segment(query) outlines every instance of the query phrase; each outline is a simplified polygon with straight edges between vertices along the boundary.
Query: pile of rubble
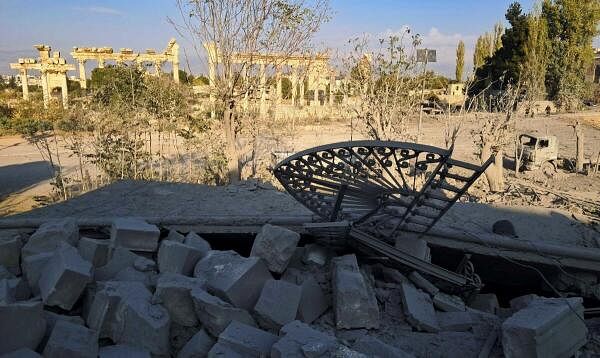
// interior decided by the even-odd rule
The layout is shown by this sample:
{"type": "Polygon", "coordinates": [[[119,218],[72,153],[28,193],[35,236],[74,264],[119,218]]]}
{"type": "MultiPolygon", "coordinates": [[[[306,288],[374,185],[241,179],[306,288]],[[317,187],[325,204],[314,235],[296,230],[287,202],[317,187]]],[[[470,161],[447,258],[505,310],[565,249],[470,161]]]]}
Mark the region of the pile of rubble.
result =
{"type": "MultiPolygon", "coordinates": [[[[330,249],[314,244],[298,247],[300,235],[285,228],[265,224],[254,241],[250,257],[244,257],[233,251],[212,250],[210,244],[197,234],[162,230],[139,219],[124,218],[115,220],[105,238],[81,237],[77,224],[70,220],[46,223],[30,236],[9,230],[0,234],[0,357],[98,357],[142,357],[159,356],[190,357],[396,357],[447,356],[568,357],[579,351],[587,343],[587,330],[583,317],[583,307],[581,298],[551,299],[528,295],[511,300],[510,308],[500,308],[495,294],[478,294],[465,303],[461,297],[443,292],[416,271],[407,275],[379,264],[359,263],[354,253],[338,256],[330,249]]],[[[418,250],[427,255],[426,245],[418,250]]]]}

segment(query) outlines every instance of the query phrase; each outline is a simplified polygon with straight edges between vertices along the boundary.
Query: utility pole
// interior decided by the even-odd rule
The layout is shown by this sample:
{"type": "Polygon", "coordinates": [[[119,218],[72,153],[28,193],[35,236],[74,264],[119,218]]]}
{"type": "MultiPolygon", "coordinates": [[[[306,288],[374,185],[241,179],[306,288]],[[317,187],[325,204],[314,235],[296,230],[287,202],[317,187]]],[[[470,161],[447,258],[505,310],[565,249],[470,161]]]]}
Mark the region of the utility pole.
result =
{"type": "Polygon", "coordinates": [[[417,143],[421,143],[422,125],[423,109],[424,93],[426,78],[426,70],[428,62],[436,62],[436,50],[424,49],[418,49],[417,52],[417,62],[423,62],[424,64],[422,77],[422,85],[420,101],[419,110],[419,117],[417,139],[417,143]]]}

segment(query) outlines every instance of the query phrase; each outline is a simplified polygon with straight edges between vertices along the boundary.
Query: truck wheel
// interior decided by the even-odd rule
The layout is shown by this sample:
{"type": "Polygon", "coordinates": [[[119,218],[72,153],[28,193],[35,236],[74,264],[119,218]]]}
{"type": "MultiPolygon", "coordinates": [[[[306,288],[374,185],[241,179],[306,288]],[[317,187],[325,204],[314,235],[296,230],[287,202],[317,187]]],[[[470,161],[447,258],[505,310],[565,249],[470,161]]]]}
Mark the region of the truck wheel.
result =
{"type": "Polygon", "coordinates": [[[557,172],[557,171],[556,167],[554,163],[549,161],[544,163],[543,163],[541,168],[543,173],[548,177],[550,178],[554,176],[557,172]]]}

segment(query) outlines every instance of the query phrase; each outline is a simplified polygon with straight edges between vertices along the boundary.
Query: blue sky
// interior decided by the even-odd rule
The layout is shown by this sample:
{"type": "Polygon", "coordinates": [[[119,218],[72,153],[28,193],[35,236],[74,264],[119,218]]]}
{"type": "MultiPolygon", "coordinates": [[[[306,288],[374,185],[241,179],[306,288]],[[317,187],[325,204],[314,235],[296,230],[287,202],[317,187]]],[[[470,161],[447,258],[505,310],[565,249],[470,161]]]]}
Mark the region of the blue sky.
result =
{"type": "MultiPolygon", "coordinates": [[[[21,57],[36,57],[33,45],[41,43],[51,45],[54,50],[60,50],[68,62],[74,62],[68,53],[73,46],[109,46],[115,48],[128,47],[138,51],[148,48],[163,49],[171,37],[177,38],[186,50],[194,73],[203,71],[189,44],[179,37],[167,18],[179,19],[174,0],[110,0],[106,1],[64,0],[0,0],[0,73],[12,73],[7,64],[21,57]]],[[[314,40],[319,46],[335,50],[343,47],[349,38],[368,33],[375,37],[400,30],[404,26],[408,26],[415,32],[423,35],[423,46],[438,49],[438,63],[433,68],[449,75],[453,73],[456,43],[461,39],[465,41],[467,49],[467,65],[471,63],[472,49],[477,36],[492,29],[495,23],[504,19],[505,10],[513,0],[418,0],[330,0],[334,14],[331,21],[324,26],[314,40]]],[[[521,4],[527,12],[532,6],[533,0],[522,0],[521,4]]]]}

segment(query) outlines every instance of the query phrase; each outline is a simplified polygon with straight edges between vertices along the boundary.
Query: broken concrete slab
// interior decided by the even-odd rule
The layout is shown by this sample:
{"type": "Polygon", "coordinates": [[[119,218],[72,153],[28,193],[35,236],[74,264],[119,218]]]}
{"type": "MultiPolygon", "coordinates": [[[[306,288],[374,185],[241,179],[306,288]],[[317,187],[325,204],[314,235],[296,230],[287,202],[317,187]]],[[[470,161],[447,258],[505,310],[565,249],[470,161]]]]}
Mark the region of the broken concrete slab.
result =
{"type": "Polygon", "coordinates": [[[0,358],[39,358],[43,357],[34,351],[28,348],[22,348],[17,350],[16,350],[6,354],[0,356],[0,358]]]}
{"type": "Polygon", "coordinates": [[[309,276],[301,285],[301,296],[297,314],[297,318],[306,323],[310,324],[322,315],[331,305],[331,299],[324,294],[320,286],[314,278],[315,277],[309,276]]]}
{"type": "Polygon", "coordinates": [[[332,274],[333,304],[337,329],[370,328],[378,328],[380,317],[378,305],[373,288],[368,283],[361,273],[355,255],[353,254],[332,259],[332,274]]]}
{"type": "Polygon", "coordinates": [[[66,310],[70,310],[83,292],[87,283],[91,281],[92,277],[92,267],[90,263],[82,258],[74,247],[62,244],[64,245],[56,251],[44,267],[44,271],[41,276],[38,283],[44,304],[50,306],[57,306],[66,310]]]}
{"type": "Polygon", "coordinates": [[[476,324],[472,316],[469,312],[463,311],[465,312],[436,312],[436,316],[439,326],[442,331],[454,331],[458,332],[467,331],[472,328],[476,324]]]}
{"type": "Polygon", "coordinates": [[[433,296],[437,294],[440,290],[415,270],[408,275],[409,280],[417,287],[428,293],[433,296]]]}
{"type": "Polygon", "coordinates": [[[447,312],[461,312],[466,311],[466,306],[460,297],[452,295],[447,294],[443,292],[439,292],[433,296],[433,303],[436,308],[442,311],[447,312]]]}
{"type": "Polygon", "coordinates": [[[231,347],[235,351],[248,357],[269,357],[272,347],[278,339],[277,336],[259,329],[233,320],[224,331],[219,336],[218,343],[231,347]]]}
{"type": "Polygon", "coordinates": [[[204,329],[201,329],[191,338],[179,352],[177,355],[177,358],[197,358],[206,357],[213,346],[216,342],[215,339],[208,335],[204,329]]]}
{"type": "Polygon", "coordinates": [[[580,348],[586,344],[588,331],[583,319],[583,311],[582,298],[574,298],[540,299],[533,301],[525,308],[517,312],[502,324],[502,343],[504,355],[508,358],[517,357],[569,357],[574,355],[580,348]]]}
{"type": "Polygon", "coordinates": [[[400,237],[396,238],[395,245],[396,248],[410,255],[425,261],[427,262],[431,262],[431,253],[426,241],[418,237],[418,235],[412,233],[404,232],[400,237]]]}
{"type": "Polygon", "coordinates": [[[265,260],[267,266],[270,271],[281,274],[285,271],[291,259],[295,249],[300,239],[300,234],[282,227],[266,224],[257,235],[252,246],[251,256],[259,257],[265,260]]]}
{"type": "Polygon", "coordinates": [[[0,306],[0,338],[0,354],[8,353],[21,348],[28,348],[35,350],[43,339],[46,328],[46,322],[43,312],[43,306],[42,301],[23,301],[0,306]]]}
{"type": "Polygon", "coordinates": [[[207,255],[198,262],[194,271],[194,277],[201,277],[207,279],[207,288],[210,293],[214,294],[240,308],[248,310],[252,309],[256,303],[266,281],[273,278],[262,260],[256,257],[245,258],[233,251],[210,251],[207,255]]]}
{"type": "Polygon", "coordinates": [[[369,357],[388,358],[407,358],[414,357],[413,355],[405,352],[397,348],[387,344],[372,336],[364,335],[355,342],[351,347],[354,351],[365,354],[369,357]]]}
{"type": "Polygon", "coordinates": [[[407,321],[418,330],[435,333],[440,330],[435,313],[432,300],[429,295],[417,289],[409,283],[401,283],[400,290],[402,294],[402,302],[407,321]]]}
{"type": "Polygon", "coordinates": [[[23,258],[22,267],[23,273],[26,278],[30,288],[33,294],[36,295],[40,293],[38,282],[39,284],[39,279],[44,271],[44,268],[48,261],[52,258],[53,254],[52,252],[45,252],[39,254],[31,255],[23,258]]]}
{"type": "Polygon", "coordinates": [[[194,288],[190,293],[194,306],[197,318],[206,330],[215,337],[219,335],[233,321],[238,321],[251,326],[256,326],[256,323],[250,314],[245,309],[237,308],[200,288],[194,288]]]}
{"type": "Polygon", "coordinates": [[[88,261],[90,261],[94,267],[98,267],[106,265],[109,258],[110,240],[93,239],[88,237],[82,237],[78,243],[78,250],[81,257],[88,261]]]}
{"type": "Polygon", "coordinates": [[[511,299],[509,303],[512,310],[518,311],[522,309],[527,307],[531,302],[537,299],[540,299],[541,297],[535,294],[528,294],[511,299]]]}
{"type": "Polygon", "coordinates": [[[271,353],[271,357],[276,358],[299,357],[321,357],[332,356],[335,351],[338,344],[335,337],[326,334],[318,331],[299,321],[294,321],[283,326],[280,332],[281,338],[272,346],[271,353]]]}
{"type": "Polygon", "coordinates": [[[188,276],[192,275],[196,264],[206,253],[192,246],[173,241],[163,240],[158,251],[158,268],[161,273],[171,273],[180,274],[188,276]]]}
{"type": "Polygon", "coordinates": [[[183,243],[189,246],[191,246],[201,251],[202,253],[202,257],[204,257],[210,250],[211,252],[211,247],[210,245],[205,239],[193,232],[189,232],[186,236],[184,241],[183,243]]]}
{"type": "Polygon", "coordinates": [[[300,286],[281,280],[268,280],[264,285],[260,296],[254,308],[255,315],[260,326],[268,330],[277,331],[284,325],[296,319],[297,312],[301,297],[302,291],[300,286]]]}
{"type": "Polygon", "coordinates": [[[111,256],[106,265],[96,268],[94,272],[94,280],[99,281],[105,281],[113,279],[117,273],[128,267],[132,267],[138,258],[142,257],[133,253],[127,249],[121,248],[115,248],[112,252],[111,256]]]}
{"type": "Polygon", "coordinates": [[[117,218],[112,223],[110,233],[111,246],[116,247],[121,247],[136,251],[142,251],[153,252],[157,250],[158,246],[158,240],[160,235],[160,231],[156,225],[149,224],[144,220],[136,218],[117,218]]]}
{"type": "Polygon", "coordinates": [[[0,265],[4,266],[7,270],[12,271],[19,271],[19,261],[21,254],[22,242],[18,235],[11,235],[13,236],[0,237],[0,265]]]}
{"type": "Polygon", "coordinates": [[[33,255],[45,252],[54,252],[62,243],[66,243],[72,246],[76,246],[79,239],[79,229],[74,219],[69,218],[60,221],[50,222],[41,225],[31,236],[21,250],[21,254],[23,258],[33,255]]]}
{"type": "Polygon", "coordinates": [[[106,346],[99,349],[98,357],[101,358],[151,358],[151,354],[147,350],[137,347],[130,345],[126,345],[120,344],[116,345],[106,346]]]}
{"type": "Polygon", "coordinates": [[[159,276],[153,298],[153,303],[159,303],[163,305],[169,313],[172,322],[185,326],[196,326],[198,322],[195,311],[194,304],[190,292],[196,288],[204,288],[206,284],[206,280],[199,278],[192,278],[180,274],[164,273],[159,276]]]}
{"type": "Polygon", "coordinates": [[[500,306],[497,297],[494,293],[487,293],[483,294],[477,294],[473,297],[471,299],[468,305],[469,307],[485,312],[493,314],[497,313],[500,306]]]}
{"type": "Polygon", "coordinates": [[[95,331],[89,329],[84,326],[75,324],[63,320],[56,322],[48,341],[44,349],[44,357],[57,358],[68,357],[79,358],[96,358],[98,355],[98,339],[95,331]]]}
{"type": "Polygon", "coordinates": [[[163,239],[176,242],[183,243],[185,239],[185,236],[178,232],[178,231],[171,229],[166,237],[163,239]]]}

